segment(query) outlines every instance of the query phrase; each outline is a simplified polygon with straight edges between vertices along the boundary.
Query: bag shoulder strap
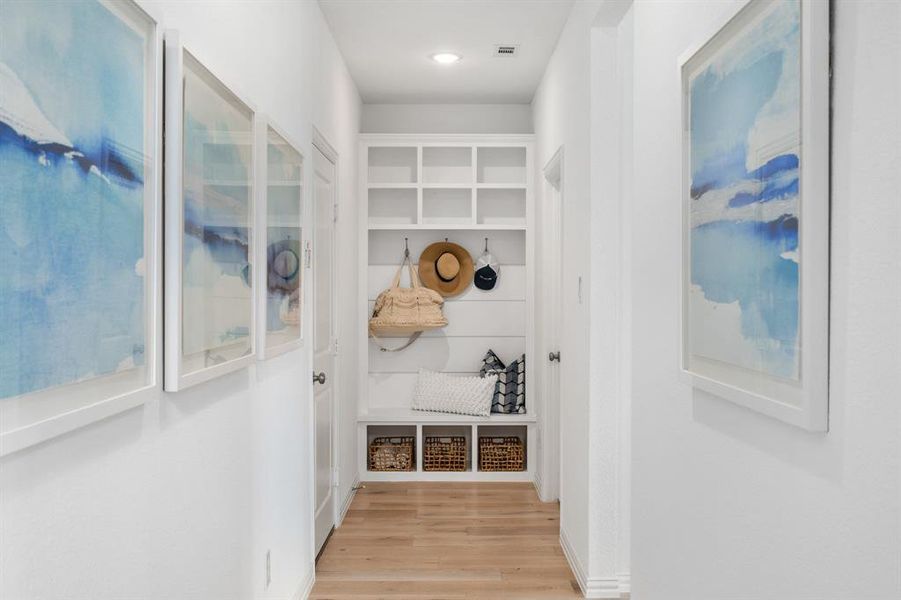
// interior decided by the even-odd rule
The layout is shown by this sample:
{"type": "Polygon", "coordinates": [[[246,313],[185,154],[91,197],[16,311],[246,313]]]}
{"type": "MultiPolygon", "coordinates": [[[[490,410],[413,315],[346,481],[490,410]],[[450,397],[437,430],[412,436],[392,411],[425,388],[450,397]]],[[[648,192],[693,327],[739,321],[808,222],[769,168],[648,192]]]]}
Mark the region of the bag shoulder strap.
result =
{"type": "Polygon", "coordinates": [[[391,287],[392,289],[400,287],[400,281],[404,267],[406,266],[409,268],[411,287],[414,289],[420,288],[421,284],[416,270],[413,265],[409,252],[405,252],[405,254],[401,264],[398,269],[392,281],[391,287]]]}
{"type": "Polygon", "coordinates": [[[421,336],[422,331],[413,333],[407,341],[402,345],[396,348],[389,348],[383,345],[378,337],[370,332],[370,335],[376,344],[380,349],[381,352],[398,352],[405,349],[411,345],[421,336]]]}
{"type": "Polygon", "coordinates": [[[412,261],[408,258],[408,262],[409,270],[410,274],[411,284],[414,289],[417,289],[422,287],[418,274],[418,269],[413,267],[412,261]]]}
{"type": "Polygon", "coordinates": [[[406,262],[406,257],[398,269],[394,277],[390,286],[390,289],[394,289],[399,287],[402,272],[406,262]]]}

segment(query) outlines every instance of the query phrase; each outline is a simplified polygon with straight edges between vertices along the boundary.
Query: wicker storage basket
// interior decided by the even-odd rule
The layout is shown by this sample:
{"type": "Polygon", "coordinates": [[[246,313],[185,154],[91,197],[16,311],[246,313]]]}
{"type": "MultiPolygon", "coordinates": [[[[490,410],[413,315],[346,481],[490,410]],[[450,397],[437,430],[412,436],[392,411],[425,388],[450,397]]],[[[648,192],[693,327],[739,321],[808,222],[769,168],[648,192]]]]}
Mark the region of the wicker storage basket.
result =
{"type": "Polygon", "coordinates": [[[369,446],[368,467],[370,471],[415,471],[415,437],[405,437],[380,437],[373,439],[369,446]]]}
{"type": "Polygon", "coordinates": [[[479,471],[525,471],[525,454],[523,440],[517,437],[479,437],[479,471]]]}
{"type": "Polygon", "coordinates": [[[430,436],[425,438],[423,453],[423,471],[466,471],[467,465],[466,438],[461,436],[430,436]]]}

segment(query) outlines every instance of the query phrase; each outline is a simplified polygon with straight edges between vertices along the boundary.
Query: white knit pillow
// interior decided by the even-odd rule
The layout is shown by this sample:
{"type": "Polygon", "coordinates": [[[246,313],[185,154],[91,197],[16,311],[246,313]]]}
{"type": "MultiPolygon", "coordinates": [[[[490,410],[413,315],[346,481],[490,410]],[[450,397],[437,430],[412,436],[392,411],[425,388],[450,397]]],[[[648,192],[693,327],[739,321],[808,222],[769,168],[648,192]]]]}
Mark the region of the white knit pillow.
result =
{"type": "Polygon", "coordinates": [[[493,395],[498,376],[481,377],[477,376],[453,376],[420,368],[412,405],[413,410],[441,412],[489,417],[493,395]]]}

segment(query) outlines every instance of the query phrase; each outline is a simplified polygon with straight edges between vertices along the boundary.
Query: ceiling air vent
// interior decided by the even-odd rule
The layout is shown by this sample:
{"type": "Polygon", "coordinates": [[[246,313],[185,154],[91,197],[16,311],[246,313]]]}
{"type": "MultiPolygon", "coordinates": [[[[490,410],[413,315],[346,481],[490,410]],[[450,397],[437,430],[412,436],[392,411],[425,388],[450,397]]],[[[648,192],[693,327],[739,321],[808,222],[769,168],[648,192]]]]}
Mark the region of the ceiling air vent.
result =
{"type": "Polygon", "coordinates": [[[495,45],[495,56],[500,57],[514,57],[517,55],[519,47],[518,45],[508,44],[504,44],[500,45],[495,45]]]}

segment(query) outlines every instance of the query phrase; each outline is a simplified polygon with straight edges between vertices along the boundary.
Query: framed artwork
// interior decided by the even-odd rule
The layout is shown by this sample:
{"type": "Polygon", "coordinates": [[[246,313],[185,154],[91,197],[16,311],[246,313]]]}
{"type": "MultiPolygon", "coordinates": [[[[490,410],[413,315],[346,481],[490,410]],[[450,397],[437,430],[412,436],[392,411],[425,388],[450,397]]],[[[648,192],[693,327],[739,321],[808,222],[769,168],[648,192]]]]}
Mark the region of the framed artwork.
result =
{"type": "Polygon", "coordinates": [[[254,167],[254,110],[231,91],[180,44],[176,32],[165,33],[166,128],[165,217],[165,354],[164,389],[174,392],[247,366],[254,359],[254,290],[252,270],[254,167]]]}
{"type": "Polygon", "coordinates": [[[3,3],[0,36],[0,256],[0,454],[5,455],[143,403],[156,385],[159,299],[158,230],[158,93],[161,70],[157,59],[160,46],[156,23],[132,1],[92,1],[57,4],[51,11],[39,2],[3,3]]]}
{"type": "Polygon", "coordinates": [[[683,192],[682,368],[695,387],[811,431],[826,431],[828,421],[829,186],[829,4],[818,0],[751,0],[725,15],[714,31],[680,60],[683,107],[683,192]]]}
{"type": "Polygon", "coordinates": [[[257,333],[257,358],[263,360],[299,347],[302,340],[302,282],[304,267],[301,247],[304,205],[303,200],[303,155],[268,118],[258,117],[259,144],[258,223],[265,223],[265,231],[259,233],[260,249],[258,264],[266,266],[260,269],[257,333]]]}

